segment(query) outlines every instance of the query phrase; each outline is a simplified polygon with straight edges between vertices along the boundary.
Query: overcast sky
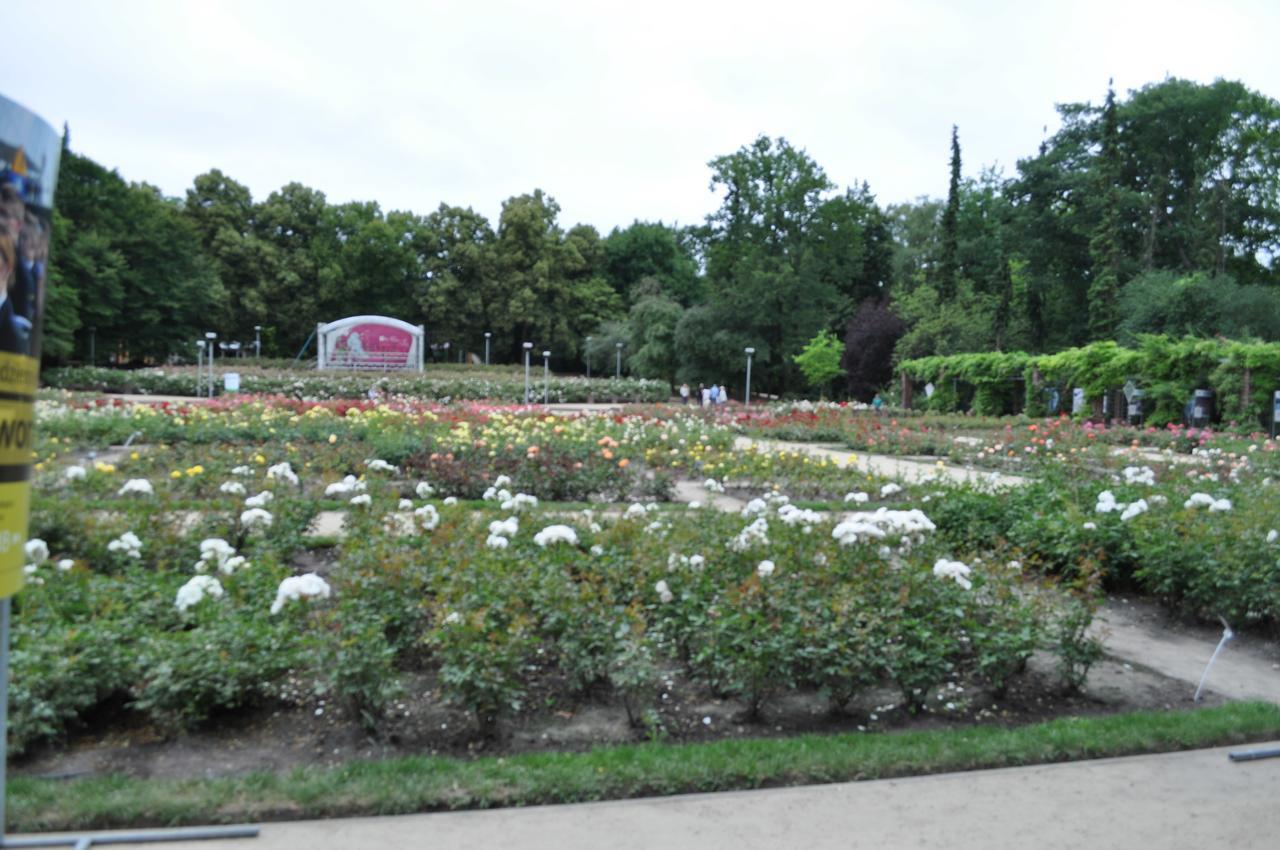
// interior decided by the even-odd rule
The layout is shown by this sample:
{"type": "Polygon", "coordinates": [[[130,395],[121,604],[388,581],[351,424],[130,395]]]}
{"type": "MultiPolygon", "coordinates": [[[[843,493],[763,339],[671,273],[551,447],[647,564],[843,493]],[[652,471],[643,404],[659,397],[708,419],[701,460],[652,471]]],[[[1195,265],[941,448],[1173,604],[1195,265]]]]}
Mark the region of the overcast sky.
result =
{"type": "Polygon", "coordinates": [[[331,202],[376,200],[385,208],[431,212],[441,203],[475,207],[495,224],[505,198],[541,187],[561,204],[561,225],[588,222],[604,232],[637,219],[694,224],[718,204],[708,189],[710,158],[735,151],[763,132],[804,148],[840,187],[866,180],[882,204],[946,193],[950,125],[959,125],[966,176],[992,164],[1009,173],[1058,125],[1054,103],[1102,99],[1110,76],[1120,94],[1170,75],[1208,82],[1220,76],[1280,98],[1280,3],[1086,0],[1073,3],[772,0],[768,2],[485,2],[481,0],[232,2],[186,0],[77,2],[42,0],[11,20],[0,56],[0,91],[59,126],[70,123],[73,148],[133,179],[181,196],[196,174],[216,167],[249,186],[257,200],[292,180],[323,191],[331,202]]]}

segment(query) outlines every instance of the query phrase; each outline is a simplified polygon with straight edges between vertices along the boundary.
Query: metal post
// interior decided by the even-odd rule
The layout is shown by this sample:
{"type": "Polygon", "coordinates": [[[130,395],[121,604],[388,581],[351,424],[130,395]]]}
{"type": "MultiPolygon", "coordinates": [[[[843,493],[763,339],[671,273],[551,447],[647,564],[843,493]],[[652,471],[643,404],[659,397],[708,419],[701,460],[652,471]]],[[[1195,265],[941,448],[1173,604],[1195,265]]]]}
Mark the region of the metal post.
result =
{"type": "Polygon", "coordinates": [[[484,332],[485,345],[484,364],[486,366],[490,365],[490,350],[491,332],[484,332]]]}
{"type": "Polygon", "coordinates": [[[621,368],[621,352],[623,345],[622,341],[621,342],[616,343],[616,359],[615,378],[620,380],[621,368]]]}
{"type": "Polygon", "coordinates": [[[547,349],[542,352],[544,359],[544,394],[543,403],[545,407],[548,404],[549,400],[549,360],[551,352],[547,349]]]}
{"type": "Polygon", "coordinates": [[[532,342],[524,342],[522,346],[524,350],[525,379],[524,402],[527,405],[530,401],[530,353],[533,346],[532,342]]]}
{"type": "Polygon", "coordinates": [[[586,365],[586,376],[589,381],[591,376],[590,345],[593,337],[588,335],[585,339],[586,345],[584,349],[584,358],[586,365]]]}
{"type": "Polygon", "coordinates": [[[255,333],[255,358],[260,360],[261,354],[261,340],[260,338],[262,326],[260,325],[254,325],[255,333]]]}
{"type": "Polygon", "coordinates": [[[9,596],[0,601],[0,846],[5,846],[5,826],[7,787],[7,721],[9,669],[9,626],[11,603],[9,596]]]}
{"type": "Polygon", "coordinates": [[[90,326],[89,329],[90,338],[89,342],[90,358],[90,366],[96,366],[96,326],[90,326]]]}
{"type": "Polygon", "coordinates": [[[208,397],[213,399],[215,391],[214,389],[215,375],[214,368],[215,346],[214,341],[218,335],[214,332],[206,332],[205,335],[207,341],[208,357],[208,397]]]}
{"type": "Polygon", "coordinates": [[[744,401],[745,405],[749,407],[750,403],[751,377],[752,356],[755,352],[755,348],[747,346],[744,350],[747,355],[746,377],[744,401]]]}
{"type": "Polygon", "coordinates": [[[197,350],[197,379],[196,396],[201,398],[204,394],[204,356],[205,340],[196,340],[197,350]]]}

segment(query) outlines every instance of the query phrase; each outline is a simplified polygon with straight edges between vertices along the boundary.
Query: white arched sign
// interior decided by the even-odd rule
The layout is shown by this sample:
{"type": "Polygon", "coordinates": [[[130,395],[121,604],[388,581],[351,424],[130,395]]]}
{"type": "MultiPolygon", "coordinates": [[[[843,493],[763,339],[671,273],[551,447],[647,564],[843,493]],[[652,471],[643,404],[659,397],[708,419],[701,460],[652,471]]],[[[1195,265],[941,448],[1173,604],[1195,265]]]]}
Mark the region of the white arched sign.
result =
{"type": "Polygon", "coordinates": [[[389,317],[364,315],[345,318],[317,326],[318,369],[379,370],[423,370],[425,329],[422,325],[415,326],[403,321],[389,317]]]}

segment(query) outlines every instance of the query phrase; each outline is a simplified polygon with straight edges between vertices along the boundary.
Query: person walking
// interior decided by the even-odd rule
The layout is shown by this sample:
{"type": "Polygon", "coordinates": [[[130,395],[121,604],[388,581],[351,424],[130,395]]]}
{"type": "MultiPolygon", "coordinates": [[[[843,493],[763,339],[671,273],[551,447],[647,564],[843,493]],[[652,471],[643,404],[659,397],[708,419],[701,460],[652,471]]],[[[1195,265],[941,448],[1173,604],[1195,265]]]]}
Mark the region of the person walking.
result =
{"type": "Polygon", "coordinates": [[[711,390],[703,384],[699,384],[699,390],[701,402],[701,406],[705,408],[709,406],[711,399],[711,390]]]}
{"type": "Polygon", "coordinates": [[[687,383],[682,383],[679,389],[679,395],[681,399],[681,403],[684,405],[689,405],[690,389],[687,383]]]}

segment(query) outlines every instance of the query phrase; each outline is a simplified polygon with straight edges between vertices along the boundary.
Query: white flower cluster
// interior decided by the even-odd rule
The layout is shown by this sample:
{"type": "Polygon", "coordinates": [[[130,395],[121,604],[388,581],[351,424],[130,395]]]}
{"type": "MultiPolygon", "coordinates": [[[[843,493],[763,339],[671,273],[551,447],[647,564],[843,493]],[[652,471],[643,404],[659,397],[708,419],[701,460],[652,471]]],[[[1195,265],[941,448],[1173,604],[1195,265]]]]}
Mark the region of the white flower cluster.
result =
{"type": "Polygon", "coordinates": [[[853,491],[845,495],[844,502],[848,503],[852,502],[861,504],[869,501],[869,496],[867,493],[860,491],[853,491]]]}
{"type": "Polygon", "coordinates": [[[1233,504],[1228,498],[1216,499],[1213,496],[1200,492],[1192,494],[1184,503],[1184,508],[1190,509],[1201,506],[1205,506],[1212,512],[1224,512],[1233,510],[1233,504]]]}
{"type": "Polygon", "coordinates": [[[306,598],[330,598],[331,590],[327,582],[315,573],[309,573],[301,576],[292,576],[283,580],[278,587],[276,597],[270,609],[272,615],[279,613],[287,602],[299,600],[306,598]]]}
{"type": "Polygon", "coordinates": [[[838,524],[832,531],[832,537],[842,545],[847,546],[862,542],[866,538],[881,539],[891,535],[898,535],[908,539],[922,540],[924,534],[937,530],[935,525],[919,508],[905,511],[887,509],[882,507],[873,512],[855,514],[838,524]]]}
{"type": "Polygon", "coordinates": [[[519,521],[517,517],[513,516],[501,521],[492,521],[489,525],[489,535],[485,543],[489,548],[504,549],[509,546],[510,538],[515,536],[519,528],[519,521]]]}
{"type": "Polygon", "coordinates": [[[425,481],[419,481],[415,487],[415,492],[419,499],[426,499],[431,497],[434,492],[433,486],[429,483],[425,481]]]}
{"type": "Polygon", "coordinates": [[[245,465],[240,465],[233,468],[230,472],[234,475],[243,476],[252,476],[254,472],[251,466],[245,465]]]}
{"type": "Polygon", "coordinates": [[[720,482],[713,478],[708,478],[703,485],[704,489],[710,493],[724,494],[725,490],[724,485],[720,482]]]}
{"type": "Polygon", "coordinates": [[[38,566],[48,560],[50,554],[47,543],[43,539],[37,538],[32,538],[25,543],[24,548],[24,553],[27,563],[33,566],[38,566]]]}
{"type": "Polygon", "coordinates": [[[1108,490],[1104,490],[1098,495],[1094,512],[1104,514],[1118,511],[1122,511],[1127,507],[1127,503],[1118,503],[1112,491],[1108,490]]]}
{"type": "Polygon", "coordinates": [[[236,549],[225,540],[220,538],[211,538],[200,541],[200,559],[195,563],[194,568],[198,574],[206,573],[212,568],[226,575],[233,575],[237,570],[249,566],[246,558],[236,554],[236,549]]]}
{"type": "Polygon", "coordinates": [[[245,487],[241,482],[235,481],[228,481],[221,484],[219,488],[220,492],[225,494],[241,496],[247,492],[245,487]]]}
{"type": "Polygon", "coordinates": [[[150,481],[146,479],[130,479],[124,483],[118,491],[118,495],[124,496],[134,494],[148,496],[154,495],[154,488],[150,481]]]}
{"type": "Polygon", "coordinates": [[[657,503],[640,503],[636,502],[630,504],[624,514],[624,518],[628,519],[646,516],[648,513],[657,511],[659,509],[657,503]]]}
{"type": "Polygon", "coordinates": [[[224,594],[223,588],[217,578],[207,575],[196,575],[186,582],[177,592],[175,600],[175,605],[179,612],[183,613],[206,598],[220,599],[224,594]]]}
{"type": "Polygon", "coordinates": [[[940,558],[935,563],[933,570],[935,577],[952,579],[963,588],[967,590],[972,588],[972,583],[969,577],[972,573],[971,568],[962,562],[940,558]]]}
{"type": "Polygon", "coordinates": [[[821,513],[808,509],[801,509],[790,503],[781,506],[777,512],[778,517],[789,526],[801,526],[804,533],[809,533],[813,526],[823,521],[824,517],[821,513]]]}
{"type": "Polygon", "coordinates": [[[654,589],[658,596],[661,602],[665,604],[674,601],[674,595],[665,580],[660,580],[655,584],[654,589]]]}
{"type": "Polygon", "coordinates": [[[1144,484],[1150,486],[1155,486],[1155,473],[1153,469],[1147,466],[1141,467],[1128,466],[1121,471],[1125,482],[1129,484],[1144,484]]]}
{"type": "Polygon", "coordinates": [[[542,547],[558,543],[567,543],[571,545],[577,545],[579,541],[576,531],[570,526],[559,524],[548,526],[534,536],[534,542],[542,547]]]}
{"type": "Polygon", "coordinates": [[[355,507],[365,507],[371,505],[372,501],[372,497],[367,493],[361,493],[349,499],[349,504],[355,507]]]}
{"type": "Polygon", "coordinates": [[[756,571],[758,576],[762,579],[768,578],[770,576],[775,572],[776,566],[774,562],[766,559],[761,561],[758,565],[756,571]]]}
{"type": "Polygon", "coordinates": [[[1121,514],[1120,519],[1126,522],[1143,513],[1146,513],[1149,509],[1148,502],[1144,499],[1140,499],[1128,505],[1121,514]]]}
{"type": "Polygon", "coordinates": [[[741,531],[737,536],[728,542],[727,547],[736,552],[743,552],[757,545],[768,545],[769,541],[768,534],[768,524],[765,517],[758,517],[741,531]]]}
{"type": "Polygon", "coordinates": [[[520,512],[529,508],[536,508],[538,505],[538,498],[532,495],[522,493],[518,493],[513,496],[508,494],[506,498],[500,500],[500,507],[502,511],[520,512]]]}
{"type": "Polygon", "coordinates": [[[273,515],[265,509],[258,507],[254,507],[243,512],[240,516],[240,522],[244,529],[249,530],[256,528],[269,528],[273,523],[273,515]]]}
{"type": "Polygon", "coordinates": [[[83,480],[86,477],[87,471],[85,467],[77,465],[68,466],[64,471],[64,476],[67,481],[83,480]]]}
{"type": "Polygon", "coordinates": [[[769,505],[762,498],[753,498],[741,510],[740,515],[745,518],[749,518],[757,516],[763,516],[769,512],[769,505]]]}
{"type": "Polygon", "coordinates": [[[289,462],[285,461],[271,466],[267,468],[266,477],[270,480],[283,480],[295,486],[299,484],[299,478],[293,470],[289,462]]]}
{"type": "Polygon", "coordinates": [[[881,487],[879,493],[881,498],[887,498],[901,492],[903,488],[899,485],[891,482],[886,484],[881,487]]]}
{"type": "Polygon", "coordinates": [[[121,552],[127,556],[136,559],[141,557],[142,542],[133,532],[129,531],[108,543],[108,551],[115,552],[121,552]]]}
{"type": "Polygon", "coordinates": [[[249,508],[262,508],[273,500],[274,494],[270,491],[264,490],[254,496],[248,497],[244,500],[244,505],[249,508]]]}
{"type": "Polygon", "coordinates": [[[399,468],[380,458],[366,459],[365,464],[368,470],[378,472],[376,471],[389,472],[396,475],[400,472],[399,468]]]}
{"type": "Polygon", "coordinates": [[[438,525],[440,521],[440,517],[436,508],[432,505],[425,505],[414,510],[414,515],[422,529],[426,531],[433,531],[438,525]]]}
{"type": "Polygon", "coordinates": [[[1268,544],[1275,543],[1277,539],[1280,539],[1280,531],[1275,529],[1271,529],[1266,536],[1266,541],[1268,544]]]}
{"type": "Polygon", "coordinates": [[[358,493],[364,491],[367,487],[366,483],[358,479],[356,476],[348,474],[340,481],[329,484],[323,493],[326,497],[338,495],[345,495],[351,493],[358,493]]]}
{"type": "MultiPolygon", "coordinates": [[[[481,498],[486,501],[503,501],[511,499],[511,495],[508,489],[512,482],[508,475],[499,475],[491,486],[486,489],[481,498]]],[[[428,485],[428,492],[430,492],[430,485],[428,485]]]]}
{"type": "Polygon", "coordinates": [[[678,567],[683,566],[688,567],[695,571],[700,571],[705,565],[705,558],[701,555],[697,554],[690,556],[686,556],[675,553],[670,553],[668,560],[668,571],[675,571],[678,567]]]}

